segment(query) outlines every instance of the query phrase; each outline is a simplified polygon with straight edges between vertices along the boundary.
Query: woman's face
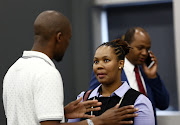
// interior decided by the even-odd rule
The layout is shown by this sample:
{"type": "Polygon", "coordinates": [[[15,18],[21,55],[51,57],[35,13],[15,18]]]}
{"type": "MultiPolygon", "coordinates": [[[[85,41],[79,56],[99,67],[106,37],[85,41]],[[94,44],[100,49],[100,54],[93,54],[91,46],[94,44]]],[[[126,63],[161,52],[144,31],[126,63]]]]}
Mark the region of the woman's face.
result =
{"type": "Polygon", "coordinates": [[[109,46],[102,46],[97,49],[95,54],[94,56],[94,60],[93,69],[96,77],[99,82],[103,84],[109,84],[121,82],[121,69],[120,71],[119,67],[123,68],[124,61],[122,60],[118,61],[117,59],[117,55],[115,53],[113,48],[109,46]]]}

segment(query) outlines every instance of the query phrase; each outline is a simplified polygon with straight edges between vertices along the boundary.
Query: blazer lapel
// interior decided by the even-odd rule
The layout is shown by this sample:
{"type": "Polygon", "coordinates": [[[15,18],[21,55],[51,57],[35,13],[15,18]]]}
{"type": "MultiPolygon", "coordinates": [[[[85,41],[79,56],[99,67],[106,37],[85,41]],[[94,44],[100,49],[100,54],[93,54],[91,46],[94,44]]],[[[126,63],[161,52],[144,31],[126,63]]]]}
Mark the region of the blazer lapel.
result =
{"type": "Polygon", "coordinates": [[[121,81],[127,81],[128,85],[130,83],[128,81],[125,73],[123,69],[122,71],[121,76],[121,81]]]}

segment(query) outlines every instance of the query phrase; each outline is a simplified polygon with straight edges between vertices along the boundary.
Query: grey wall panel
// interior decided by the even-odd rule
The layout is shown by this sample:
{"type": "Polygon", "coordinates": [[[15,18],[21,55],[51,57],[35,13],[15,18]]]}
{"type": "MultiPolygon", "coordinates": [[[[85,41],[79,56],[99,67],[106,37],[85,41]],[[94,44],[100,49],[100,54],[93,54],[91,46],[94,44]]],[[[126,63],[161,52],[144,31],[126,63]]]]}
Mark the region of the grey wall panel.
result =
{"type": "MultiPolygon", "coordinates": [[[[85,90],[88,88],[90,77],[92,69],[92,47],[90,19],[91,0],[78,0],[74,1],[70,0],[52,0],[54,1],[46,0],[42,0],[34,1],[36,0],[26,1],[20,0],[12,1],[8,0],[0,1],[0,12],[1,16],[0,25],[0,37],[1,41],[0,52],[1,63],[0,68],[0,79],[1,83],[5,74],[8,69],[22,54],[23,50],[30,50],[33,43],[33,23],[37,15],[42,11],[51,9],[60,11],[69,18],[72,25],[72,38],[69,47],[66,52],[62,62],[59,63],[55,62],[57,68],[61,73],[64,84],[65,104],[66,104],[75,99],[77,95],[80,91],[85,90]]],[[[6,125],[6,121],[4,113],[3,105],[1,99],[0,106],[0,125],[6,125]]],[[[0,93],[2,96],[2,83],[0,85],[0,93]]]]}
{"type": "MultiPolygon", "coordinates": [[[[22,51],[25,50],[30,50],[33,43],[33,23],[36,16],[41,12],[48,9],[53,9],[58,10],[62,12],[71,19],[71,8],[72,7],[68,8],[70,3],[65,0],[61,1],[57,0],[52,1],[44,0],[37,0],[39,1],[34,0],[28,1],[18,0],[14,1],[6,0],[7,1],[4,0],[0,1],[0,13],[1,17],[0,22],[0,40],[1,38],[0,55],[1,60],[0,63],[0,82],[1,80],[0,89],[0,93],[2,96],[2,82],[4,75],[9,67],[22,55],[22,51]]],[[[1,99],[0,106],[0,123],[1,125],[5,125],[6,124],[6,120],[4,115],[4,111],[1,99]]],[[[71,79],[67,79],[67,82],[72,82],[71,79]]],[[[64,68],[69,67],[71,67],[68,65],[67,67],[64,63],[64,68]]],[[[62,75],[66,74],[63,71],[62,75]]],[[[67,60],[69,59],[65,59],[63,60],[67,60]]],[[[68,73],[71,75],[73,74],[68,73]]]]}

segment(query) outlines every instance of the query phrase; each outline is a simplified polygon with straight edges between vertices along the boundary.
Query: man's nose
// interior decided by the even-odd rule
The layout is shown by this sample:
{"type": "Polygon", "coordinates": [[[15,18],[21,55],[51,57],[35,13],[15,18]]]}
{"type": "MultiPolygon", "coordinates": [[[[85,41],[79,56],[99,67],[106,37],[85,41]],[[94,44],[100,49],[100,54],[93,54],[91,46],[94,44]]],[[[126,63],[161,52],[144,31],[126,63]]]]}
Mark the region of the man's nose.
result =
{"type": "Polygon", "coordinates": [[[147,57],[148,53],[148,50],[147,49],[143,49],[142,51],[142,55],[146,55],[147,57]]]}

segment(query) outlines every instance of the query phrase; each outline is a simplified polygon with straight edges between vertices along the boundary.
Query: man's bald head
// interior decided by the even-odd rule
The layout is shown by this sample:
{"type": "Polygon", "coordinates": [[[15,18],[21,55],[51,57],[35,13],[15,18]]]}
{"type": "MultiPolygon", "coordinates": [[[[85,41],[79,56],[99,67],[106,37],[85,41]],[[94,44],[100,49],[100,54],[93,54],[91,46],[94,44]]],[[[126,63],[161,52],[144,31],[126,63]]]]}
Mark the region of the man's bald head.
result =
{"type": "Polygon", "coordinates": [[[124,40],[128,42],[130,45],[134,40],[134,36],[137,34],[143,35],[143,34],[147,36],[149,38],[150,38],[149,35],[146,30],[140,27],[134,27],[129,29],[128,29],[126,33],[125,32],[125,36],[124,40]]]}
{"type": "Polygon", "coordinates": [[[34,31],[35,35],[34,40],[34,44],[32,50],[34,51],[38,51],[44,53],[52,59],[54,59],[57,61],[61,61],[67,48],[69,44],[69,41],[71,37],[71,26],[69,20],[64,15],[59,12],[52,10],[47,10],[49,11],[45,11],[39,14],[34,23],[34,31]]]}
{"type": "Polygon", "coordinates": [[[34,29],[35,37],[35,42],[37,37],[38,39],[40,36],[40,38],[44,40],[42,41],[47,41],[54,35],[58,32],[65,33],[66,33],[67,26],[71,25],[70,24],[69,20],[62,14],[59,12],[52,10],[47,10],[49,11],[45,11],[39,14],[34,23],[34,29]]]}

